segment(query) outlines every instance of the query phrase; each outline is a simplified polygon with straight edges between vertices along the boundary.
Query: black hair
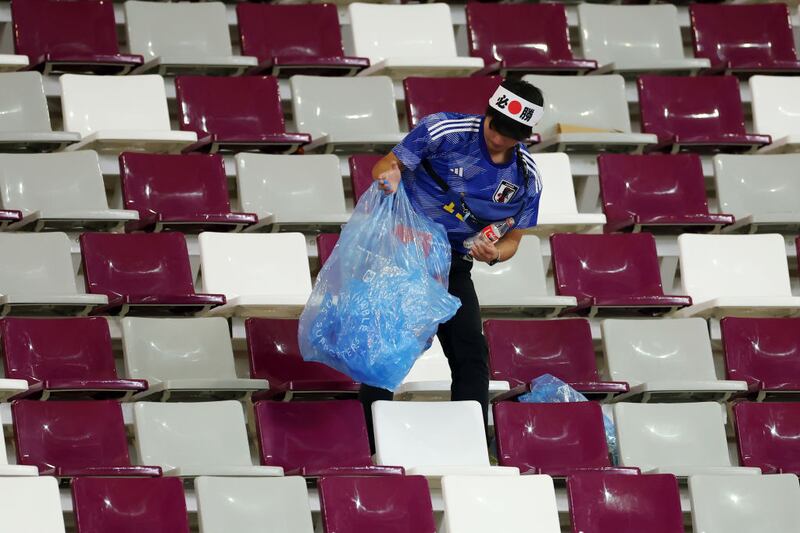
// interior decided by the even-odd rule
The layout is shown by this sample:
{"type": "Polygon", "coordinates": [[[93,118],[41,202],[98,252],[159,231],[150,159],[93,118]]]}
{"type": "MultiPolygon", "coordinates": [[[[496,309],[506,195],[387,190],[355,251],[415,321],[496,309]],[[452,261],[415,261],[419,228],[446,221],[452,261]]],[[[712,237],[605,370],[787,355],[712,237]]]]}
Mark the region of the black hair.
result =
{"type": "MultiPolygon", "coordinates": [[[[532,127],[523,124],[511,118],[487,105],[486,115],[492,119],[492,128],[502,135],[522,141],[528,138],[532,135],[532,127]]],[[[514,79],[506,79],[501,84],[501,86],[513,93],[532,103],[540,106],[544,106],[544,99],[541,90],[529,83],[522,80],[514,79]]]]}

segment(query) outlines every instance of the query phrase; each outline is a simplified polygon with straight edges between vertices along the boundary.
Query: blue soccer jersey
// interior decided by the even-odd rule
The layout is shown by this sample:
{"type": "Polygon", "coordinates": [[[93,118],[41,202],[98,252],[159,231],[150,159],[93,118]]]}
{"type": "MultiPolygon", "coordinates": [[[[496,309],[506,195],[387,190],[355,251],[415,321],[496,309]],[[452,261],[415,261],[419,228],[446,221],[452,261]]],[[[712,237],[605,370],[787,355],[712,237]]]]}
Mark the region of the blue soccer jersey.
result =
{"type": "Polygon", "coordinates": [[[519,202],[518,195],[525,194],[522,212],[516,218],[515,228],[522,229],[536,225],[542,186],[537,167],[524,145],[519,145],[521,155],[530,176],[526,188],[526,179],[523,172],[517,168],[517,158],[514,154],[507,163],[495,164],[490,157],[483,134],[484,116],[442,112],[426,116],[392,151],[403,165],[402,181],[412,203],[416,209],[444,227],[454,250],[465,255],[468,251],[463,246],[463,241],[476,233],[475,229],[463,220],[464,216],[422,166],[422,161],[427,160],[435,172],[458,194],[464,193],[468,203],[470,198],[502,203],[519,202]]]}

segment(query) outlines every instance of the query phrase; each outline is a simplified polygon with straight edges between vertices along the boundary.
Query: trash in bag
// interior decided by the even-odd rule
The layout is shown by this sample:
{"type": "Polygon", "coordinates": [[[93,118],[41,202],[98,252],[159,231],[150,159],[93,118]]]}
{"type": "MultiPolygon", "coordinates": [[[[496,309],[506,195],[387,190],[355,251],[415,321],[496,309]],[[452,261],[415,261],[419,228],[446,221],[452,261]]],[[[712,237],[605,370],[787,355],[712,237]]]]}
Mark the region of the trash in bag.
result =
{"type": "MultiPolygon", "coordinates": [[[[531,391],[518,397],[518,401],[529,403],[563,403],[588,401],[586,397],[561,380],[549,374],[544,374],[532,380],[531,391]]],[[[619,464],[617,441],[614,421],[604,413],[603,415],[606,439],[609,451],[614,465],[619,464]]]]}
{"type": "Polygon", "coordinates": [[[460,306],[460,300],[448,293],[447,287],[451,256],[451,248],[444,228],[413,209],[401,183],[394,195],[385,195],[374,182],[360,199],[335,248],[318,275],[313,291],[300,318],[298,338],[304,360],[323,363],[362,383],[391,390],[399,386],[419,356],[430,346],[439,324],[450,319],[460,306]]]}

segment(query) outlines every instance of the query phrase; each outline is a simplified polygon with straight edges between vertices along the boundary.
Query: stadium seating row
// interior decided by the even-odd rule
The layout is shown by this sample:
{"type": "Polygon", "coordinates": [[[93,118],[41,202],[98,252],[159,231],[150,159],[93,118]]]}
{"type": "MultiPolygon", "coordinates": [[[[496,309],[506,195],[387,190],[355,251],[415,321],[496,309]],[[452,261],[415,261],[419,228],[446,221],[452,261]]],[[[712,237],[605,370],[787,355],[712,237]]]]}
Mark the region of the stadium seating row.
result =
{"type": "Polygon", "coordinates": [[[233,54],[225,6],[219,2],[172,4],[132,1],[123,4],[128,54],[120,52],[112,2],[84,2],[66,3],[49,0],[11,1],[15,55],[0,56],[0,63],[5,69],[32,68],[45,72],[147,73],[290,74],[369,75],[378,73],[401,77],[414,73],[491,74],[546,72],[584,73],[589,71],[631,73],[652,71],[687,72],[800,72],[787,4],[689,6],[694,58],[685,58],[675,5],[633,6],[578,5],[580,41],[584,59],[574,58],[570,45],[565,6],[559,4],[495,5],[469,4],[465,7],[470,57],[458,57],[450,10],[446,4],[400,6],[353,3],[348,8],[354,57],[345,56],[337,11],[334,5],[265,5],[245,2],[235,7],[242,57],[233,54]]]}
{"type": "MultiPolygon", "coordinates": [[[[107,320],[103,317],[56,319],[6,317],[0,324],[0,342],[6,378],[0,380],[0,399],[117,398],[140,400],[221,399],[289,399],[293,397],[346,396],[358,391],[358,385],[349,378],[321,364],[303,361],[297,344],[297,320],[250,318],[245,323],[250,378],[239,378],[226,321],[221,318],[174,319],[126,317],[121,320],[124,378],[118,377],[107,320]]],[[[722,339],[726,380],[718,379],[706,324],[702,319],[645,320],[607,319],[601,325],[608,382],[600,378],[589,322],[584,319],[544,320],[488,320],[483,324],[489,350],[489,367],[496,401],[513,399],[529,389],[530,381],[543,374],[554,375],[588,397],[616,401],[724,400],[747,397],[758,400],[794,398],[800,391],[800,318],[741,318],[727,317],[721,321],[722,339]]],[[[440,398],[449,396],[450,371],[438,341],[421,357],[394,395],[399,398],[440,398]]]]}
{"type": "MultiPolygon", "coordinates": [[[[60,77],[64,132],[53,132],[40,74],[33,72],[0,74],[2,106],[9,110],[0,121],[3,151],[77,150],[91,148],[118,153],[125,150],[227,152],[255,150],[290,153],[303,146],[305,151],[363,151],[388,149],[402,139],[391,80],[381,76],[366,78],[333,78],[294,75],[290,80],[294,123],[299,133],[288,132],[281,108],[277,79],[269,76],[235,77],[179,76],[175,82],[180,131],[172,130],[163,79],[157,75],[119,77],[66,75],[60,77]]],[[[632,132],[623,78],[618,75],[577,77],[528,75],[524,78],[542,89],[546,103],[545,119],[534,128],[534,151],[652,151],[737,152],[757,150],[767,153],[795,151],[800,130],[794,100],[800,77],[754,76],[749,80],[753,96],[754,135],[746,131],[738,82],[733,76],[702,77],[640,76],[638,83],[643,133],[632,132]]],[[[500,78],[412,78],[404,81],[410,126],[429,113],[440,111],[484,113],[488,96],[500,82],[500,78]]]]}
{"type": "MultiPolygon", "coordinates": [[[[84,233],[79,237],[86,293],[78,291],[69,238],[63,233],[0,233],[0,242],[6,255],[0,269],[1,315],[69,315],[104,314],[182,315],[199,313],[221,316],[297,316],[307,301],[312,285],[305,237],[300,233],[246,234],[204,232],[199,235],[202,292],[196,292],[185,237],[179,232],[117,234],[107,233],[84,233]]],[[[554,234],[550,239],[556,297],[548,294],[539,237],[525,236],[515,257],[494,270],[481,263],[472,274],[484,309],[497,311],[512,310],[538,316],[570,315],[654,315],[673,313],[675,317],[745,315],[792,316],[800,310],[800,297],[792,296],[784,237],[776,234],[752,235],[706,235],[684,234],[679,236],[681,281],[684,295],[664,295],[653,234],[554,234]]],[[[335,248],[330,237],[320,236],[323,252],[335,248]]]]}
{"type": "MultiPolygon", "coordinates": [[[[684,533],[680,496],[675,478],[669,474],[640,476],[582,473],[571,476],[567,483],[572,532],[614,533],[625,527],[656,533],[684,533]]],[[[540,533],[561,533],[552,478],[545,475],[492,478],[454,475],[443,477],[444,522],[439,533],[481,533],[499,528],[510,531],[522,524],[533,524],[540,533]]],[[[427,482],[422,476],[393,476],[385,477],[324,477],[319,483],[321,521],[326,531],[362,533],[389,529],[398,533],[433,533],[437,531],[427,482]]],[[[800,495],[796,475],[738,476],[700,475],[688,479],[694,530],[706,533],[744,533],[758,530],[766,523],[785,533],[795,533],[799,517],[796,503],[800,495]]],[[[200,477],[195,481],[200,532],[252,531],[271,526],[298,533],[314,533],[307,489],[302,478],[246,478],[200,477]]],[[[156,533],[186,533],[190,531],[183,488],[178,480],[169,478],[139,479],[82,478],[74,481],[71,489],[78,533],[99,533],[133,527],[156,533]]],[[[65,528],[56,480],[45,478],[0,478],[0,487],[7,496],[0,500],[0,526],[47,533],[63,533],[65,528]]]]}
{"type": "MultiPolygon", "coordinates": [[[[0,154],[0,201],[2,230],[110,230],[147,231],[178,230],[188,234],[203,231],[307,230],[337,231],[349,218],[339,159],[333,154],[296,156],[240,153],[235,156],[238,206],[245,212],[232,212],[223,158],[218,154],[171,155],[124,152],[119,158],[123,210],[110,209],[97,152],[87,150],[48,154],[0,154]]],[[[597,158],[603,214],[578,213],[569,156],[560,152],[533,155],[544,185],[536,233],[584,231],[603,225],[606,232],[625,231],[676,234],[687,232],[779,232],[796,235],[800,229],[800,210],[795,201],[800,193],[800,177],[796,176],[800,155],[717,155],[714,159],[717,196],[722,214],[710,213],[701,161],[696,154],[654,155],[603,154],[597,158]]],[[[381,156],[355,155],[349,158],[353,202],[357,202],[372,183],[371,168],[381,156]]]]}

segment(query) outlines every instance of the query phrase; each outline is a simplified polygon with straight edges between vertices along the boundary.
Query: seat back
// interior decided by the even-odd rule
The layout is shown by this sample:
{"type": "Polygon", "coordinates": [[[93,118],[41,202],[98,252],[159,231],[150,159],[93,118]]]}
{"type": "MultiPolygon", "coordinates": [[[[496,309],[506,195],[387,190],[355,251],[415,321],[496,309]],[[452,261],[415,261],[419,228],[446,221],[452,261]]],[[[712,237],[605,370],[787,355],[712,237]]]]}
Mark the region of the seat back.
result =
{"type": "Polygon", "coordinates": [[[484,322],[484,332],[489,350],[489,364],[492,379],[506,381],[513,387],[529,383],[535,378],[543,374],[550,374],[566,382],[593,382],[599,379],[590,325],[586,319],[573,318],[558,320],[488,320],[484,322]]]}
{"type": "Polygon", "coordinates": [[[123,346],[126,375],[132,378],[145,379],[149,381],[160,381],[172,379],[232,379],[237,377],[234,362],[234,356],[227,321],[223,318],[213,318],[159,319],[126,317],[121,320],[123,346]]]}
{"type": "Polygon", "coordinates": [[[3,527],[11,531],[35,531],[39,533],[65,533],[65,527],[58,484],[57,480],[52,477],[0,477],[0,490],[5,495],[0,501],[0,514],[2,518],[3,527]]]}
{"type": "Polygon", "coordinates": [[[746,133],[738,79],[733,76],[700,76],[690,77],[645,75],[638,78],[637,83],[639,98],[642,132],[657,135],[660,141],[666,141],[675,136],[689,137],[698,136],[718,136],[731,134],[742,135],[746,133]]]}
{"type": "Polygon", "coordinates": [[[261,61],[267,61],[274,57],[286,56],[293,57],[339,57],[344,56],[338,14],[335,4],[316,4],[290,5],[243,3],[235,5],[242,51],[244,55],[257,57],[261,61]]]}
{"type": "Polygon", "coordinates": [[[663,295],[659,266],[654,237],[648,233],[631,234],[586,235],[578,234],[557,234],[550,237],[554,274],[557,294],[574,296],[579,298],[592,297],[619,297],[663,295]]]}
{"type": "Polygon", "coordinates": [[[749,82],[752,98],[752,113],[754,132],[761,134],[767,134],[772,136],[774,141],[786,136],[800,133],[800,104],[795,97],[800,89],[800,77],[790,77],[757,75],[750,78],[749,82]]]}
{"type": "Polygon", "coordinates": [[[246,154],[242,153],[235,155],[237,175],[237,185],[240,204],[243,211],[255,213],[260,217],[264,217],[271,213],[278,219],[285,217],[314,221],[316,216],[335,215],[342,215],[346,214],[345,197],[338,157],[332,154],[298,157],[289,155],[246,154]]]}
{"type": "Polygon", "coordinates": [[[755,235],[700,235],[684,234],[678,237],[681,279],[684,294],[691,296],[694,302],[698,303],[726,296],[770,298],[792,296],[784,240],[782,236],[777,234],[755,235]]]}
{"type": "Polygon", "coordinates": [[[373,64],[384,59],[397,57],[425,59],[431,57],[444,58],[457,56],[453,25],[449,6],[443,3],[412,5],[394,5],[359,3],[353,3],[348,6],[348,13],[351,24],[355,56],[368,57],[373,64]]]}
{"type": "Polygon", "coordinates": [[[538,215],[540,220],[544,220],[549,215],[576,215],[578,212],[569,157],[566,153],[536,153],[532,157],[542,181],[542,187],[538,215]]]}
{"type": "Polygon", "coordinates": [[[31,63],[38,62],[40,57],[46,54],[53,54],[58,56],[113,55],[119,53],[113,3],[108,1],[86,0],[75,0],[68,2],[57,0],[19,0],[11,4],[11,15],[16,53],[29,56],[31,63]]]}
{"type": "Polygon", "coordinates": [[[683,45],[678,18],[678,11],[676,6],[668,4],[636,6],[624,5],[580,4],[578,8],[582,49],[585,56],[597,60],[599,64],[614,63],[617,68],[629,65],[656,64],[660,61],[680,59],[684,58],[683,45]]]}
{"type": "Polygon", "coordinates": [[[525,75],[523,79],[539,88],[543,92],[545,111],[542,120],[533,128],[533,132],[545,135],[555,134],[558,123],[630,133],[631,126],[623,76],[617,75],[610,75],[579,77],[569,76],[525,75]],[[586,94],[592,94],[593,98],[586,98],[586,94]]]}
{"type": "Polygon", "coordinates": [[[223,466],[252,466],[243,407],[239,401],[179,403],[136,402],[133,409],[136,446],[139,458],[143,463],[158,465],[165,469],[216,465],[223,466]]]}
{"type": "Polygon", "coordinates": [[[287,319],[248,318],[245,323],[251,378],[268,380],[272,389],[293,381],[306,381],[352,383],[352,379],[321,363],[303,361],[298,344],[298,321],[287,319]]]}
{"type": "Polygon", "coordinates": [[[181,130],[197,132],[198,137],[211,134],[226,138],[257,138],[264,135],[285,133],[285,123],[282,111],[277,80],[269,76],[247,76],[233,77],[211,76],[177,76],[175,82],[177,107],[181,110],[179,121],[181,130]]]}
{"type": "Polygon", "coordinates": [[[0,234],[0,247],[3,251],[3,260],[0,266],[0,294],[11,295],[73,295],[78,293],[72,260],[70,241],[65,233],[48,233],[24,234],[4,233],[0,234]]]}
{"type": "Polygon", "coordinates": [[[122,409],[118,401],[110,400],[66,401],[47,401],[19,400],[12,404],[17,463],[37,466],[42,473],[58,467],[77,468],[127,466],[131,465],[122,409]]]}
{"type": "Polygon", "coordinates": [[[0,132],[50,132],[52,128],[41,73],[30,71],[24,72],[3,73],[0,77],[0,106],[4,111],[0,116],[0,132]]]}
{"type": "Polygon", "coordinates": [[[482,58],[487,66],[499,61],[504,61],[509,65],[530,61],[545,62],[555,60],[572,60],[573,56],[569,41],[569,34],[565,6],[558,4],[488,4],[470,3],[465,8],[468,32],[469,52],[471,56],[482,58]]]}
{"type": "Polygon", "coordinates": [[[132,53],[141,54],[146,61],[160,56],[191,59],[207,57],[219,58],[232,56],[231,38],[229,34],[225,6],[222,2],[192,3],[156,3],[132,0],[127,0],[124,6],[128,45],[132,53]]]}
{"type": "Polygon", "coordinates": [[[171,128],[163,77],[157,75],[125,76],[99,76],[64,74],[59,79],[61,86],[61,99],[65,131],[78,132],[84,137],[99,131],[112,131],[117,130],[170,131],[171,128]]]}
{"type": "Polygon", "coordinates": [[[180,478],[97,478],[87,477],[75,479],[72,484],[72,497],[77,531],[81,533],[103,533],[107,531],[146,531],[154,533],[189,533],[189,524],[183,488],[180,478]]]}
{"type": "Polygon", "coordinates": [[[650,220],[663,216],[690,215],[708,215],[708,205],[705,188],[705,180],[700,158],[697,154],[651,155],[603,154],[597,157],[601,197],[604,211],[609,222],[631,220],[635,215],[650,220]]]}
{"type": "Polygon", "coordinates": [[[339,234],[331,233],[317,234],[316,241],[320,267],[322,267],[331,255],[339,239],[339,234]]]}
{"type": "Polygon", "coordinates": [[[360,198],[368,189],[372,184],[373,180],[372,175],[372,168],[381,160],[383,156],[375,154],[360,154],[349,156],[349,163],[351,184],[356,204],[360,198]]]}
{"type": "Polygon", "coordinates": [[[264,528],[265,524],[274,524],[294,533],[314,533],[308,491],[304,478],[299,476],[252,478],[208,477],[201,476],[195,479],[195,486],[198,502],[198,521],[203,532],[208,533],[215,533],[227,531],[256,531],[264,528]]]}
{"type": "Polygon", "coordinates": [[[175,216],[191,217],[206,214],[223,214],[231,211],[228,193],[228,184],[222,156],[200,154],[180,155],[125,152],[120,155],[120,177],[125,208],[139,211],[141,217],[153,212],[175,216]]]}
{"type": "Polygon", "coordinates": [[[52,379],[70,379],[115,380],[117,375],[108,324],[104,317],[47,319],[5,318],[0,324],[1,343],[6,377],[26,380],[30,383],[52,379]]]}
{"type": "Polygon", "coordinates": [[[659,468],[668,470],[672,467],[696,466],[703,467],[731,467],[723,417],[723,408],[716,402],[695,403],[645,404],[618,403],[613,406],[621,465],[639,467],[643,470],[659,468]]]}
{"type": "Polygon", "coordinates": [[[548,295],[545,282],[545,275],[539,238],[533,235],[524,235],[521,240],[516,254],[509,260],[491,267],[484,263],[474,262],[471,275],[480,303],[485,306],[507,306],[522,305],[534,298],[548,295]]]}
{"type": "Polygon", "coordinates": [[[76,212],[109,209],[98,154],[93,151],[70,152],[39,154],[0,154],[0,201],[4,208],[20,210],[24,215],[41,210],[45,216],[48,211],[62,212],[76,212]]]}
{"type": "Polygon", "coordinates": [[[692,32],[692,40],[695,56],[708,58],[714,66],[736,66],[756,63],[768,66],[777,61],[787,61],[796,62],[797,58],[791,23],[791,17],[787,4],[773,4],[743,5],[725,5],[691,4],[689,10],[692,32]]]}
{"type": "Polygon", "coordinates": [[[451,381],[451,370],[448,361],[438,337],[434,336],[430,347],[417,358],[409,372],[404,379],[402,383],[421,382],[447,382],[451,381]]]}
{"type": "Polygon", "coordinates": [[[445,530],[449,533],[479,533],[489,531],[513,531],[532,525],[537,533],[560,533],[559,521],[553,479],[545,475],[487,477],[486,476],[443,476],[442,483],[442,494],[445,510],[445,530]]]}
{"type": "Polygon", "coordinates": [[[223,294],[230,298],[245,295],[257,295],[269,297],[300,297],[307,298],[311,292],[311,280],[304,235],[297,233],[256,234],[231,234],[204,232],[199,237],[201,267],[204,291],[223,294]]]}
{"type": "Polygon", "coordinates": [[[547,403],[497,402],[493,406],[494,421],[497,441],[498,459],[501,465],[518,467],[521,473],[527,472],[556,473],[571,469],[598,468],[611,467],[606,439],[602,411],[599,402],[547,403]]]}
{"type": "Polygon", "coordinates": [[[400,402],[378,401],[372,407],[377,463],[385,465],[397,465],[409,468],[420,466],[490,466],[480,405],[474,401],[444,402],[400,402]]]}
{"type": "Polygon", "coordinates": [[[79,238],[83,262],[83,269],[87,293],[117,295],[184,295],[195,294],[187,246],[183,234],[175,232],[159,233],[110,234],[106,233],[83,233],[79,238]]]}
{"type": "Polygon", "coordinates": [[[760,468],[765,474],[800,472],[800,443],[795,439],[786,437],[798,435],[800,431],[800,404],[788,402],[739,402],[733,406],[734,419],[738,443],[739,459],[743,466],[760,468]]]}
{"type": "Polygon", "coordinates": [[[788,383],[791,388],[800,383],[800,318],[749,318],[727,317],[720,321],[721,334],[728,380],[745,380],[751,387],[759,385],[765,389],[780,389],[788,383]]]}
{"type": "Polygon", "coordinates": [[[326,531],[349,531],[355,533],[365,533],[371,531],[390,531],[394,533],[434,533],[436,529],[427,479],[420,476],[346,477],[334,477],[322,478],[319,483],[319,492],[322,523],[326,531]],[[358,505],[353,505],[353,501],[359,501],[358,505]]]}
{"type": "Polygon", "coordinates": [[[719,154],[714,157],[714,165],[716,188],[720,209],[737,217],[745,217],[749,215],[782,214],[789,215],[796,212],[797,208],[796,198],[800,197],[800,178],[797,174],[796,170],[800,164],[800,154],[762,155],[739,155],[719,154]]]}
{"type": "Polygon", "coordinates": [[[651,381],[666,380],[713,381],[717,379],[714,366],[711,344],[706,321],[700,318],[667,320],[630,320],[618,319],[604,320],[601,325],[604,350],[611,379],[615,381],[626,381],[632,386],[651,381]]]}
{"type": "Polygon", "coordinates": [[[292,102],[293,114],[297,129],[310,134],[314,137],[330,134],[362,135],[396,133],[400,132],[395,102],[394,89],[390,78],[381,76],[349,78],[336,78],[298,75],[291,78],[292,102]]]}
{"type": "Polygon", "coordinates": [[[684,533],[680,494],[677,479],[672,474],[627,475],[607,474],[600,472],[584,472],[570,475],[567,481],[567,492],[571,521],[574,531],[592,531],[596,533],[615,533],[630,528],[631,531],[647,531],[651,533],[684,533]]]}
{"type": "Polygon", "coordinates": [[[371,465],[369,443],[363,407],[357,399],[307,402],[282,402],[264,401],[255,403],[255,413],[261,464],[271,466],[280,466],[288,473],[305,467],[314,470],[338,467],[362,467],[371,465]]]}
{"type": "Polygon", "coordinates": [[[705,533],[725,533],[769,530],[774,531],[790,531],[800,523],[800,508],[797,504],[800,493],[797,476],[789,474],[764,476],[726,476],[698,475],[689,477],[689,486],[693,531],[701,531],[705,533]]]}
{"type": "Polygon", "coordinates": [[[404,79],[403,84],[405,95],[406,116],[409,130],[416,126],[422,118],[433,113],[446,112],[481,115],[485,113],[488,102],[503,79],[498,76],[481,77],[408,77],[404,79]]]}

